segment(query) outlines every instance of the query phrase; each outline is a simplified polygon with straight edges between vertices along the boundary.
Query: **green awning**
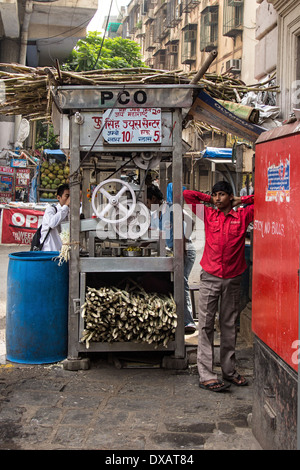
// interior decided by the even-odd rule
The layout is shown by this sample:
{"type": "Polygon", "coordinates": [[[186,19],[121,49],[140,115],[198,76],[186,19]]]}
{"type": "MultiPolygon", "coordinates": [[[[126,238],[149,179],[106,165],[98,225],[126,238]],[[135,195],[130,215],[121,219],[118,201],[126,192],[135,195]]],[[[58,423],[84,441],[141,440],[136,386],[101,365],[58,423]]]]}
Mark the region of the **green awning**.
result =
{"type": "Polygon", "coordinates": [[[117,31],[119,27],[122,23],[110,22],[108,25],[108,31],[114,32],[118,32],[117,31]]]}

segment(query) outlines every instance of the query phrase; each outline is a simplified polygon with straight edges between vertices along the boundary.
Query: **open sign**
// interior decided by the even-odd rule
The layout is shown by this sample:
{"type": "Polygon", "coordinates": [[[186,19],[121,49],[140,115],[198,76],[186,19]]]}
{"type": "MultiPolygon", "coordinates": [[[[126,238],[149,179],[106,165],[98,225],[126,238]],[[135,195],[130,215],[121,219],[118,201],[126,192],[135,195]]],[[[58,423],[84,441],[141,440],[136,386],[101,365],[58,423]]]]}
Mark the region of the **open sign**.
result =
{"type": "Polygon", "coordinates": [[[4,208],[2,212],[1,223],[1,243],[6,244],[30,244],[33,236],[39,225],[41,224],[44,212],[40,210],[4,208]]]}
{"type": "Polygon", "coordinates": [[[33,228],[31,227],[37,228],[37,226],[41,223],[43,216],[38,216],[31,214],[25,214],[21,212],[17,212],[12,215],[11,223],[15,226],[20,227],[33,228]]]}

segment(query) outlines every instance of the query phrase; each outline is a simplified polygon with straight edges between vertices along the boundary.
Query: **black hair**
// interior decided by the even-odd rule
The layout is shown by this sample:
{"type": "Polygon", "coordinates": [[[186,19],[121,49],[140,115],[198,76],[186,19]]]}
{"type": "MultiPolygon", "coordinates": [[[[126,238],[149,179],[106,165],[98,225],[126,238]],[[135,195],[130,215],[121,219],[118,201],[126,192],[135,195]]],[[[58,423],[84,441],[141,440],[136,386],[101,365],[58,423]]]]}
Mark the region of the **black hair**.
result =
{"type": "Polygon", "coordinates": [[[230,195],[233,194],[233,190],[231,185],[227,182],[225,181],[219,181],[213,186],[212,190],[212,194],[216,193],[217,192],[222,191],[230,195]]]}
{"type": "Polygon", "coordinates": [[[66,183],[61,185],[57,188],[57,196],[62,196],[65,190],[69,190],[69,184],[66,183]]]}
{"type": "Polygon", "coordinates": [[[153,196],[157,198],[160,201],[164,200],[163,199],[163,194],[160,190],[156,185],[151,185],[147,187],[147,199],[152,199],[153,196]]]}

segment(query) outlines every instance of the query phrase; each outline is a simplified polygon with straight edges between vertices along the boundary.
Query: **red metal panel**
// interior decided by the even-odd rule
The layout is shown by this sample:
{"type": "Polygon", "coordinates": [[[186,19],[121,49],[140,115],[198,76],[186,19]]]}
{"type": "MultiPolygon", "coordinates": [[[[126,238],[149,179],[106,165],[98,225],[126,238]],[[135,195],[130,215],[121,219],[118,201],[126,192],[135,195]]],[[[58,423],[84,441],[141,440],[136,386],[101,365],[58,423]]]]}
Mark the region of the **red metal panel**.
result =
{"type": "Polygon", "coordinates": [[[297,370],[297,356],[298,324],[299,281],[298,274],[299,265],[300,209],[299,205],[300,193],[300,134],[295,134],[260,143],[256,146],[255,165],[255,200],[253,250],[252,323],[254,333],[291,367],[297,370]]]}

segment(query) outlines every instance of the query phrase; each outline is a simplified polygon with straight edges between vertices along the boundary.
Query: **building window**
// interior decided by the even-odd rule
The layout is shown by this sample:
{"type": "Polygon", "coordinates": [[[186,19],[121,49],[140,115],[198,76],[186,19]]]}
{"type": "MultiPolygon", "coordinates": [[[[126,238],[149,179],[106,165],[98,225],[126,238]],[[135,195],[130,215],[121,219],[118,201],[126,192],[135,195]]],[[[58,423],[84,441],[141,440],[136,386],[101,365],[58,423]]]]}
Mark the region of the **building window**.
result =
{"type": "Polygon", "coordinates": [[[243,26],[243,18],[244,4],[244,0],[224,0],[223,26],[223,35],[225,36],[234,37],[241,33],[243,26]]]}
{"type": "Polygon", "coordinates": [[[218,5],[212,6],[205,8],[201,13],[201,29],[200,46],[200,50],[208,52],[212,50],[217,48],[218,34],[218,5]]]}
{"type": "Polygon", "coordinates": [[[156,69],[160,69],[165,70],[166,68],[166,50],[164,49],[160,49],[159,51],[154,54],[154,65],[156,69]]]}
{"type": "Polygon", "coordinates": [[[196,61],[196,51],[197,29],[197,24],[189,24],[189,25],[185,27],[182,31],[182,43],[181,60],[182,64],[190,64],[196,61]]]}
{"type": "Polygon", "coordinates": [[[179,44],[179,40],[174,40],[167,44],[167,69],[170,70],[176,70],[178,67],[178,60],[179,44]]]}

